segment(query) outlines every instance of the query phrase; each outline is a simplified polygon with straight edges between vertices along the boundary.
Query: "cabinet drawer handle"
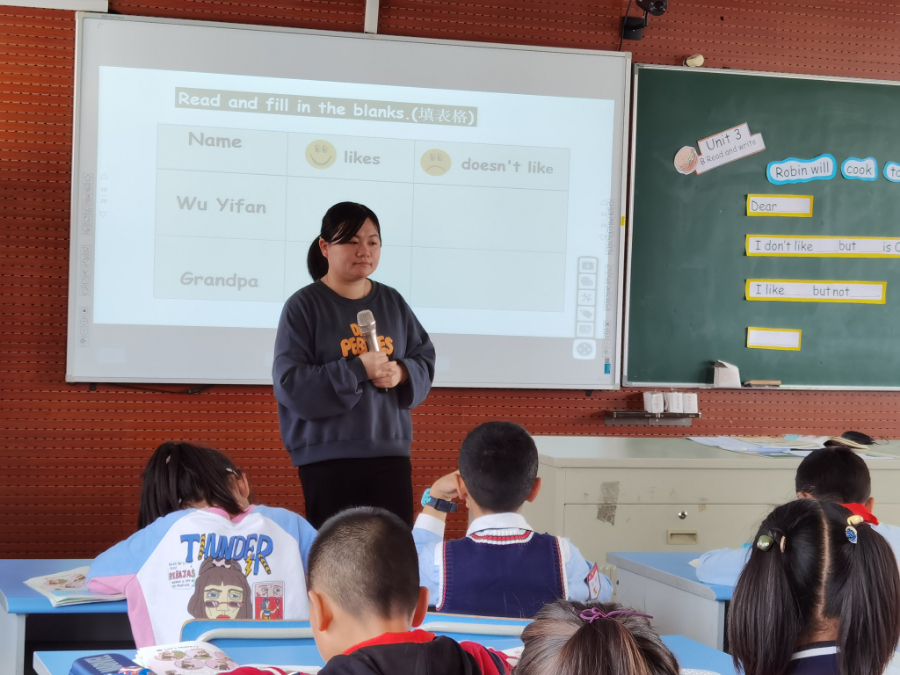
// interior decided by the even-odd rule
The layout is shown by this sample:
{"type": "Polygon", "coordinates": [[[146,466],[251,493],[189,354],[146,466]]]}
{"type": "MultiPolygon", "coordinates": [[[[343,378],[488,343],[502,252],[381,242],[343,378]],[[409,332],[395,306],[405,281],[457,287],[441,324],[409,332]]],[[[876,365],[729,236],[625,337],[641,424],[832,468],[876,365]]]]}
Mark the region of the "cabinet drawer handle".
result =
{"type": "Polygon", "coordinates": [[[671,530],[667,530],[667,544],[672,545],[697,545],[699,540],[698,530],[671,530]]]}

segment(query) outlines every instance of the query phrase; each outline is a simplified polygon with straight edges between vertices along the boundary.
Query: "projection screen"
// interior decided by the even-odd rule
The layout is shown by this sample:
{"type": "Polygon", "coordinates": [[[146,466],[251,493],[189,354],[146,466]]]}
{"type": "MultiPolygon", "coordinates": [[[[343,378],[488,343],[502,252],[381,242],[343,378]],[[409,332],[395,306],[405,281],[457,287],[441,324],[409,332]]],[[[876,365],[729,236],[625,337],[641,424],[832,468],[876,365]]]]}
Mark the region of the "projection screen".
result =
{"type": "Polygon", "coordinates": [[[372,278],[399,290],[430,334],[437,350],[436,386],[571,388],[618,387],[626,120],[630,67],[629,54],[419,40],[79,13],[77,35],[67,381],[270,384],[275,330],[285,299],[310,282],[305,257],[328,207],[343,200],[365,203],[379,215],[383,236],[381,264],[372,278]]]}

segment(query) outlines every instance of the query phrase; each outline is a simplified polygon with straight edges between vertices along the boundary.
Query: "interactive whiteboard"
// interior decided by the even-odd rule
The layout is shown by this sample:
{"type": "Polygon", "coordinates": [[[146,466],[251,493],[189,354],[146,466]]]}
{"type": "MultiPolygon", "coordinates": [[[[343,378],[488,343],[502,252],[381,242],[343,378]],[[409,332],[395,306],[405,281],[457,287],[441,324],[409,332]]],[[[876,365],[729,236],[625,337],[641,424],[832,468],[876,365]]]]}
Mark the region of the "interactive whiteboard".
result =
{"type": "Polygon", "coordinates": [[[434,339],[438,356],[436,386],[617,387],[625,108],[629,68],[628,55],[435,42],[153,19],[81,15],[78,28],[68,380],[270,384],[275,328],[285,299],[309,282],[305,256],[328,207],[339,201],[360,201],[376,211],[382,224],[383,254],[374,278],[399,290],[434,339]]]}

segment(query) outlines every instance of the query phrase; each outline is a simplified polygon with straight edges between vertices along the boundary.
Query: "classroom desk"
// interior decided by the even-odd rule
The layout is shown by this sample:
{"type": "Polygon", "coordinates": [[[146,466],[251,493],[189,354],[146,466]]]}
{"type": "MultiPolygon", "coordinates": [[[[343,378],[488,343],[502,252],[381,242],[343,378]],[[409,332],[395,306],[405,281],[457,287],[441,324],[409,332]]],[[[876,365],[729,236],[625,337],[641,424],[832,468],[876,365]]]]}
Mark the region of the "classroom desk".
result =
{"type": "Polygon", "coordinates": [[[724,645],[726,607],[732,597],[733,587],[702,583],[697,579],[696,569],[688,563],[699,555],[692,552],[666,552],[662,553],[609,553],[606,560],[617,567],[617,601],[625,605],[643,611],[653,616],[652,625],[660,633],[678,633],[717,650],[722,650],[724,645]]]}
{"type": "MultiPolygon", "coordinates": [[[[682,636],[662,636],[662,640],[676,656],[684,669],[706,670],[725,675],[735,675],[732,660],[728,655],[682,636]]],[[[232,647],[225,651],[240,665],[256,664],[309,665],[323,665],[322,660],[314,646],[294,646],[290,647],[232,647]]],[[[43,651],[34,653],[33,666],[38,675],[68,675],[72,663],[75,659],[99,653],[96,651],[43,651]]],[[[495,639],[485,640],[486,645],[494,643],[495,639]]],[[[119,651],[125,656],[132,656],[132,653],[119,651]]]]}
{"type": "Polygon", "coordinates": [[[0,674],[23,675],[26,638],[31,639],[42,632],[56,636],[65,635],[65,640],[87,641],[131,638],[130,626],[127,619],[125,601],[100,603],[54,608],[47,598],[24,584],[26,579],[90,565],[91,559],[0,559],[0,644],[0,674]]]}
{"type": "MultiPolygon", "coordinates": [[[[794,476],[801,457],[773,458],[725,451],[682,438],[536,436],[542,489],[535,502],[525,504],[522,513],[536,530],[570,538],[587,560],[602,563],[611,551],[690,551],[698,553],[722,547],[737,548],[752,538],[761,520],[776,506],[794,499],[794,476]]],[[[878,503],[878,516],[886,522],[900,523],[900,442],[893,441],[872,447],[872,451],[892,458],[867,462],[872,476],[872,493],[878,503]]]]}

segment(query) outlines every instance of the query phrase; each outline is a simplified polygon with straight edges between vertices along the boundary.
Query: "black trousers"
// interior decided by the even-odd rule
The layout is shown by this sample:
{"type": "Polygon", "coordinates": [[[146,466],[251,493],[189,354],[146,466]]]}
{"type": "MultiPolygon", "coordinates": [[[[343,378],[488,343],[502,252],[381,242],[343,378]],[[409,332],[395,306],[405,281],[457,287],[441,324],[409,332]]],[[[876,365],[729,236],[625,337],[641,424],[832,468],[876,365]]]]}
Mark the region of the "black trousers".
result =
{"type": "Polygon", "coordinates": [[[370,506],[381,507],[396,514],[412,528],[413,520],[413,499],[411,463],[409,457],[387,457],[328,460],[298,467],[298,472],[306,503],[306,519],[318,530],[328,518],[345,509],[357,506],[370,506]]]}

